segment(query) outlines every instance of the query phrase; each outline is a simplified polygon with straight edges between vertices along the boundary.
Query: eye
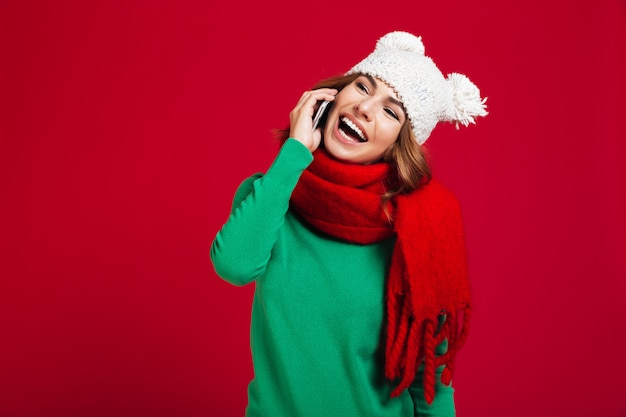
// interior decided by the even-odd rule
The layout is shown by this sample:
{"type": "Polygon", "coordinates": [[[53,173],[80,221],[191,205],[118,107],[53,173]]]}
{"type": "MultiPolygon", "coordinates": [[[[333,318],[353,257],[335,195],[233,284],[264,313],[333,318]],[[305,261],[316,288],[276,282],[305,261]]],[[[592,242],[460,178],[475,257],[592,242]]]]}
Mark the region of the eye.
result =
{"type": "Polygon", "coordinates": [[[391,109],[390,108],[386,108],[384,109],[386,113],[395,119],[399,121],[400,120],[398,115],[391,109]]]}
{"type": "Polygon", "coordinates": [[[367,94],[369,93],[369,91],[367,87],[364,83],[360,82],[356,82],[356,88],[367,94]]]}

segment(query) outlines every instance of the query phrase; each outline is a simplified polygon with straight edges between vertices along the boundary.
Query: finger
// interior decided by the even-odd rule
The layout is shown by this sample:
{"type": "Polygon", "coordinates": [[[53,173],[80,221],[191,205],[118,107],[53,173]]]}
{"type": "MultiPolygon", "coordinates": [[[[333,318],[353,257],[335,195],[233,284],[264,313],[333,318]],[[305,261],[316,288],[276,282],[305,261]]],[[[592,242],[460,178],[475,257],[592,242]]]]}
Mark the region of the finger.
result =
{"type": "Polygon", "coordinates": [[[327,88],[322,88],[315,90],[305,91],[300,98],[296,106],[297,107],[309,104],[313,101],[317,102],[323,100],[333,101],[338,91],[337,89],[327,88]]]}
{"type": "Polygon", "coordinates": [[[302,95],[299,100],[296,104],[294,108],[295,111],[298,111],[306,107],[312,107],[318,101],[315,95],[311,91],[307,91],[302,94],[302,95]]]}
{"type": "Polygon", "coordinates": [[[318,101],[320,100],[324,100],[333,101],[338,92],[338,90],[337,89],[327,88],[321,88],[323,89],[312,90],[313,95],[318,101]]]}
{"type": "Polygon", "coordinates": [[[322,132],[321,128],[317,127],[313,133],[313,142],[316,149],[319,145],[321,141],[322,136],[322,132]]]}

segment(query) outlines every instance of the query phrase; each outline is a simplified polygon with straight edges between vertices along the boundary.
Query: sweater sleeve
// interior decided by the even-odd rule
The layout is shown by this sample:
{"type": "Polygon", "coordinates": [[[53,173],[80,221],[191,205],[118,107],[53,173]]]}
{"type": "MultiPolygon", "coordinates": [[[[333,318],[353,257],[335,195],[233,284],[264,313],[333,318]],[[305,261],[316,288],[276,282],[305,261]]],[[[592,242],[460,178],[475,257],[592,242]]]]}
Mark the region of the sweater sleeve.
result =
{"type": "Polygon", "coordinates": [[[228,219],[216,236],[211,247],[211,259],[216,273],[225,280],[235,285],[243,285],[253,281],[263,274],[269,260],[280,229],[283,224],[285,215],[289,207],[289,199],[302,173],[314,159],[311,152],[299,142],[289,138],[283,145],[278,155],[265,175],[258,174],[251,177],[242,183],[235,196],[231,213],[228,219]]]}

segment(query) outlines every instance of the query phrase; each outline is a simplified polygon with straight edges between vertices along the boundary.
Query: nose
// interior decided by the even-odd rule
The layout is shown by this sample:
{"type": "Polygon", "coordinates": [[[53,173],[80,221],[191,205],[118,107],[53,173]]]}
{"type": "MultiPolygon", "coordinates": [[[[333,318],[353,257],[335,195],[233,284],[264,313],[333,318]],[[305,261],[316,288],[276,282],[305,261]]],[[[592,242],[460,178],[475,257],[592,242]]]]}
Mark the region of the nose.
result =
{"type": "Polygon", "coordinates": [[[371,121],[372,117],[375,103],[373,101],[371,97],[363,98],[363,99],[355,104],[355,108],[356,114],[363,118],[367,121],[371,121]]]}

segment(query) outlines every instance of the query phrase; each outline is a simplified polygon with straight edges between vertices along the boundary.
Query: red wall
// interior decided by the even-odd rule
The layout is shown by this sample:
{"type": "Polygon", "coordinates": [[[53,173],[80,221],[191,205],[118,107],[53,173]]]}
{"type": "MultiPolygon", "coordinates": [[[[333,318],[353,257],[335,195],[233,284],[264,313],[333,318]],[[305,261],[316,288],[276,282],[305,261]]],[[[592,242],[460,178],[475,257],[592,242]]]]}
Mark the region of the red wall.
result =
{"type": "Polygon", "coordinates": [[[434,172],[456,192],[464,206],[476,308],[471,336],[459,359],[455,381],[459,416],[626,416],[626,324],[626,3],[612,0],[577,5],[566,0],[507,3],[502,1],[390,2],[268,2],[142,1],[0,1],[0,416],[242,416],[247,382],[252,374],[247,340],[252,287],[234,288],[216,278],[207,255],[212,238],[226,218],[235,187],[245,176],[268,167],[277,149],[268,130],[286,125],[288,113],[301,93],[319,79],[345,71],[372,50],[377,37],[396,28],[422,35],[427,52],[444,72],[465,72],[488,97],[490,115],[469,129],[438,128],[427,143],[434,158],[434,172]]]}

